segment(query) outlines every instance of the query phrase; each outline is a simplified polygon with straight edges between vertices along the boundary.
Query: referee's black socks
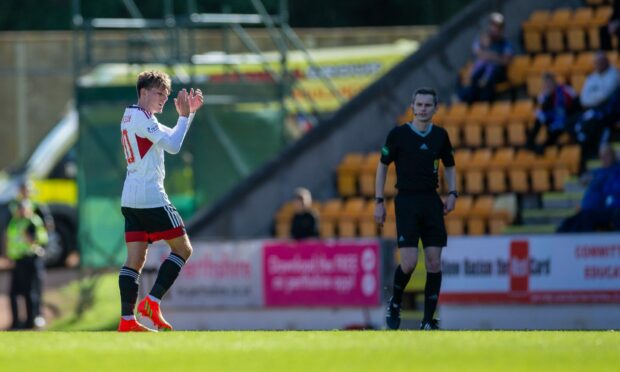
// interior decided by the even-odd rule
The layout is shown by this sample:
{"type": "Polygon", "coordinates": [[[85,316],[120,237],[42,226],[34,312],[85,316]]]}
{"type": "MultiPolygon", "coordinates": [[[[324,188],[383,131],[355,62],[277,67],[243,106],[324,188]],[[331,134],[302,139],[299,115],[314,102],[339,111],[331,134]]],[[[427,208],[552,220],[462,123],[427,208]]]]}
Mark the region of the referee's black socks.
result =
{"type": "Polygon", "coordinates": [[[441,285],[442,277],[441,271],[434,273],[427,272],[427,276],[426,280],[425,289],[424,316],[423,321],[429,321],[433,319],[433,316],[437,307],[441,285]]]}
{"type": "Polygon", "coordinates": [[[169,257],[161,264],[157,277],[152,289],[149,294],[157,299],[161,299],[175,281],[181,269],[185,263],[185,260],[180,256],[174,253],[170,253],[169,257]]]}
{"type": "Polygon", "coordinates": [[[402,301],[402,296],[405,289],[410,279],[413,272],[407,274],[403,272],[400,265],[396,268],[394,276],[393,293],[393,301],[400,305],[402,301]]]}

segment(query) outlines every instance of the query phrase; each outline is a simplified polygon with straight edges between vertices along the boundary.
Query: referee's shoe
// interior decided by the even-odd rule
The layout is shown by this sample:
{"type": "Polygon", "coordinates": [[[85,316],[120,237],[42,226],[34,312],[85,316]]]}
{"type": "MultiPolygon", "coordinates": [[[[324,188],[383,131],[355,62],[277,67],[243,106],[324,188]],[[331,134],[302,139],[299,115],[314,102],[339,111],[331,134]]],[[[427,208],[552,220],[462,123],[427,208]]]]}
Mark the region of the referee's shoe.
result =
{"type": "Polygon", "coordinates": [[[424,321],[426,320],[421,321],[419,330],[439,330],[438,320],[436,319],[432,319],[429,321],[424,321]]]}
{"type": "Polygon", "coordinates": [[[393,330],[399,329],[400,324],[401,320],[400,316],[401,306],[393,301],[393,297],[391,297],[388,303],[386,318],[386,323],[388,327],[393,330]]]}

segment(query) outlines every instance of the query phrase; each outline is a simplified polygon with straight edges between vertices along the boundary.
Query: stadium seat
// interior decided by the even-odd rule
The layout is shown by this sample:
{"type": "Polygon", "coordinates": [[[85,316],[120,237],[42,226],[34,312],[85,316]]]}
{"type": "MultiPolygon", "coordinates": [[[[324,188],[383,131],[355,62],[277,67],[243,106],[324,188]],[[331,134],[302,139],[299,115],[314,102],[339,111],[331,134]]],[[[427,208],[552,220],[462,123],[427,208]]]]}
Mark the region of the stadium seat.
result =
{"type": "Polygon", "coordinates": [[[504,133],[504,126],[491,125],[484,127],[484,131],[485,143],[487,147],[495,148],[504,146],[505,142],[504,133]]]}
{"type": "Polygon", "coordinates": [[[543,51],[542,33],[540,31],[532,30],[530,31],[524,31],[524,44],[526,52],[531,53],[539,53],[543,51]]]}
{"type": "Polygon", "coordinates": [[[455,126],[461,126],[464,122],[467,116],[469,108],[467,104],[459,102],[457,103],[453,103],[447,110],[444,120],[443,124],[446,126],[452,125],[455,126]]]}
{"type": "Polygon", "coordinates": [[[489,114],[484,118],[483,117],[482,123],[485,125],[497,126],[497,125],[501,126],[506,124],[511,113],[512,109],[512,102],[508,101],[497,101],[492,104],[489,114]]]}
{"type": "Polygon", "coordinates": [[[379,152],[374,152],[367,154],[363,161],[359,174],[359,178],[360,194],[366,197],[374,197],[375,189],[376,170],[381,156],[379,152]]]}
{"type": "Polygon", "coordinates": [[[362,198],[351,198],[346,201],[337,218],[338,232],[338,236],[348,238],[357,236],[357,225],[366,205],[366,200],[362,198]]]}
{"type": "Polygon", "coordinates": [[[506,170],[512,162],[514,155],[514,149],[510,147],[497,149],[488,167],[487,176],[487,188],[489,192],[494,194],[506,192],[507,191],[506,170]]]}
{"type": "Polygon", "coordinates": [[[579,52],[587,49],[586,40],[586,32],[583,28],[579,27],[571,27],[567,32],[567,49],[572,52],[579,52]]]}
{"type": "Polygon", "coordinates": [[[386,220],[381,231],[381,236],[385,238],[391,238],[395,239],[396,237],[395,209],[394,199],[388,199],[385,201],[386,213],[386,220]]]}
{"type": "Polygon", "coordinates": [[[445,221],[447,231],[448,235],[464,235],[464,223],[465,219],[469,213],[473,203],[472,197],[468,195],[462,195],[458,200],[453,211],[446,216],[445,221]]]}
{"type": "Polygon", "coordinates": [[[564,30],[569,26],[571,21],[573,17],[573,10],[569,8],[560,8],[553,11],[550,16],[548,21],[546,24],[546,29],[555,29],[564,30]]]}
{"type": "Polygon", "coordinates": [[[564,191],[564,186],[566,182],[570,177],[570,172],[568,168],[564,166],[557,166],[552,169],[553,186],[553,190],[558,191],[564,191]]]}
{"type": "Polygon", "coordinates": [[[548,169],[544,168],[535,168],[531,170],[532,192],[546,192],[551,190],[550,174],[548,169]]]}
{"type": "Polygon", "coordinates": [[[571,53],[564,53],[556,55],[553,64],[549,71],[553,72],[557,77],[563,78],[565,82],[570,74],[572,66],[575,62],[575,56],[571,53]]]}
{"type": "Polygon", "coordinates": [[[548,71],[551,67],[553,63],[553,59],[550,53],[543,53],[541,54],[537,54],[534,58],[532,62],[527,71],[527,75],[533,75],[540,76],[543,72],[548,71]]]}
{"type": "Polygon", "coordinates": [[[515,86],[520,86],[524,84],[526,75],[531,63],[531,58],[527,55],[517,55],[512,58],[511,64],[509,64],[507,73],[509,82],[515,86]]]}
{"type": "Polygon", "coordinates": [[[541,74],[531,74],[533,75],[528,75],[526,79],[526,88],[528,96],[529,96],[533,98],[538,96],[542,89],[542,83],[543,83],[541,74]]]}
{"type": "Polygon", "coordinates": [[[468,235],[484,235],[486,231],[486,225],[493,209],[494,201],[494,197],[490,195],[481,195],[474,202],[467,219],[467,227],[468,235]]]}
{"type": "Polygon", "coordinates": [[[336,222],[340,214],[342,207],[342,199],[330,199],[324,203],[321,209],[320,218],[320,234],[321,238],[331,238],[336,236],[336,222]]]}
{"type": "Polygon", "coordinates": [[[466,120],[465,125],[467,126],[472,123],[481,123],[488,117],[489,113],[491,107],[489,102],[474,102],[470,107],[466,120]]]}
{"type": "Polygon", "coordinates": [[[507,136],[507,141],[509,145],[514,146],[521,146],[525,145],[526,141],[526,127],[524,123],[517,121],[513,121],[508,125],[507,136]]]}
{"type": "Polygon", "coordinates": [[[478,194],[483,193],[485,189],[484,178],[485,171],[490,162],[492,154],[490,149],[486,148],[482,148],[475,151],[470,161],[463,165],[464,175],[464,189],[466,193],[473,194],[478,194]]]}
{"type": "Polygon", "coordinates": [[[557,164],[563,166],[567,167],[571,174],[578,174],[581,161],[581,147],[578,145],[569,145],[567,146],[563,146],[559,152],[557,164]]]}
{"type": "Polygon", "coordinates": [[[589,25],[588,34],[588,42],[590,50],[595,50],[600,49],[600,43],[599,28],[608,22],[612,14],[613,10],[610,6],[601,6],[594,11],[594,15],[589,25]]]}
{"type": "Polygon", "coordinates": [[[553,28],[555,29],[548,29],[545,33],[546,51],[554,53],[562,52],[565,50],[564,41],[564,34],[562,30],[553,28]]]}
{"type": "Polygon", "coordinates": [[[376,203],[375,203],[374,199],[370,199],[365,205],[361,214],[359,221],[359,237],[374,237],[378,235],[377,225],[374,219],[374,212],[376,203]]]}
{"type": "Polygon", "coordinates": [[[364,157],[364,155],[359,153],[351,153],[346,155],[342,162],[340,164],[337,169],[337,183],[339,195],[345,197],[357,195],[357,180],[364,157]]]}
{"type": "Polygon", "coordinates": [[[284,203],[276,213],[275,217],[276,227],[276,237],[281,239],[290,237],[291,220],[294,213],[294,201],[289,201],[284,203]]]}
{"type": "Polygon", "coordinates": [[[516,101],[513,105],[512,111],[510,115],[510,121],[514,121],[526,123],[532,123],[534,119],[534,115],[535,109],[534,103],[532,99],[521,99],[516,101]]]}
{"type": "Polygon", "coordinates": [[[457,148],[461,146],[461,131],[459,126],[451,125],[447,125],[449,126],[444,126],[444,128],[448,133],[451,143],[454,148],[457,148]]]}
{"type": "Polygon", "coordinates": [[[395,196],[397,192],[397,190],[395,186],[396,184],[396,173],[395,164],[391,163],[388,168],[388,170],[385,184],[384,189],[384,196],[389,198],[395,196]]]}
{"type": "Polygon", "coordinates": [[[469,122],[463,127],[464,137],[464,145],[471,147],[480,147],[482,144],[482,127],[479,123],[475,122],[469,122]]]}
{"type": "Polygon", "coordinates": [[[532,12],[528,18],[528,19],[522,22],[522,28],[525,32],[532,31],[541,31],[545,29],[548,22],[551,16],[550,12],[546,10],[537,10],[532,12]]]}

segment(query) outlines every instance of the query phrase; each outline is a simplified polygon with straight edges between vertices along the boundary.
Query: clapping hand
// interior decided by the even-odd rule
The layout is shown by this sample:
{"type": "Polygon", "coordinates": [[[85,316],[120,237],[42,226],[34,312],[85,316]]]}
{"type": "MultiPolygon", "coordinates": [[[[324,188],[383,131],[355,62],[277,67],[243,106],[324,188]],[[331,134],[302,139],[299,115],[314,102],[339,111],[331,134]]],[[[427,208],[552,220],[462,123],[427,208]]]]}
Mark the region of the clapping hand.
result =
{"type": "Polygon", "coordinates": [[[190,112],[194,113],[202,106],[204,102],[204,98],[201,90],[199,89],[193,90],[195,89],[191,88],[190,91],[188,99],[189,100],[190,112]]]}

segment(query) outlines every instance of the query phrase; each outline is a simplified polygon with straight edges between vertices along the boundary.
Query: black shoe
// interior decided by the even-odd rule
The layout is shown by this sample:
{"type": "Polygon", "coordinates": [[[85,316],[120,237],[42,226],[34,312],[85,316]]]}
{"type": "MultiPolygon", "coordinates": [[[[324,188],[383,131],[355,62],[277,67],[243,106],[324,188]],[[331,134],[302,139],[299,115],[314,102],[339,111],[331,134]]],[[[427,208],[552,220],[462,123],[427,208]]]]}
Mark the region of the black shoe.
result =
{"type": "Polygon", "coordinates": [[[386,320],[387,327],[393,330],[399,329],[401,319],[400,318],[400,312],[401,308],[400,304],[393,303],[393,297],[389,299],[387,311],[386,320]]]}
{"type": "Polygon", "coordinates": [[[429,321],[425,321],[423,320],[420,324],[419,330],[439,330],[438,321],[437,319],[433,319],[429,321]]]}

